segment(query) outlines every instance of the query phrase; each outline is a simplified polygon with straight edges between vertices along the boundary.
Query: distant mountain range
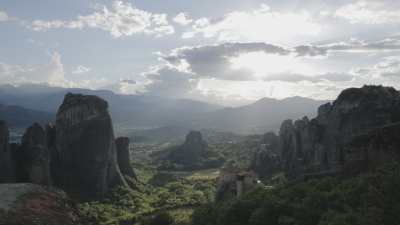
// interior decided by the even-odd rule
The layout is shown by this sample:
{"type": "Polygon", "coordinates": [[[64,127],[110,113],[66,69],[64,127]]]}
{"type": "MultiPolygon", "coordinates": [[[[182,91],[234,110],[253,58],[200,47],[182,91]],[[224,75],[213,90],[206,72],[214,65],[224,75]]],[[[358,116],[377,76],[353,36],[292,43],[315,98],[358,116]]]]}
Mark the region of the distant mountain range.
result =
{"type": "MultiPolygon", "coordinates": [[[[27,84],[16,87],[9,85],[0,85],[0,104],[20,106],[14,109],[20,113],[8,113],[0,114],[0,119],[8,121],[16,121],[16,124],[25,126],[32,121],[46,121],[53,118],[65,94],[69,92],[96,95],[108,101],[112,118],[117,130],[132,129],[149,129],[149,133],[154,128],[173,126],[183,127],[183,130],[192,129],[211,129],[241,133],[261,133],[271,130],[277,130],[282,120],[289,118],[297,118],[304,115],[315,116],[316,108],[327,101],[318,101],[306,98],[296,97],[280,100],[264,98],[252,104],[240,107],[229,108],[192,100],[142,95],[121,95],[105,90],[72,89],[33,84],[27,84]]],[[[156,129],[159,135],[163,129],[156,129]]],[[[169,129],[164,129],[167,133],[169,129]]]]}
{"type": "Polygon", "coordinates": [[[24,128],[28,126],[29,126],[35,122],[42,123],[42,124],[50,122],[54,120],[56,114],[52,113],[34,110],[29,109],[18,106],[14,106],[4,105],[0,104],[0,119],[6,121],[7,121],[7,125],[11,128],[24,128]]]}
{"type": "Polygon", "coordinates": [[[110,110],[114,124],[120,126],[133,127],[137,128],[144,127],[148,128],[164,126],[179,123],[182,121],[190,121],[194,116],[213,111],[223,107],[219,106],[197,101],[165,98],[153,96],[135,95],[121,95],[105,90],[71,89],[55,87],[50,87],[43,85],[28,84],[17,87],[6,85],[0,86],[0,103],[8,105],[18,105],[26,108],[54,113],[61,104],[65,94],[69,92],[96,95],[108,101],[110,110]]]}
{"type": "Polygon", "coordinates": [[[210,129],[214,129],[228,131],[233,131],[239,133],[264,133],[268,131],[277,131],[282,121],[286,119],[295,119],[306,115],[313,118],[316,114],[317,108],[328,101],[320,101],[312,99],[300,97],[292,97],[280,100],[269,98],[263,98],[255,102],[255,103],[240,107],[230,108],[226,108],[203,114],[193,125],[195,127],[204,127],[210,129]]]}

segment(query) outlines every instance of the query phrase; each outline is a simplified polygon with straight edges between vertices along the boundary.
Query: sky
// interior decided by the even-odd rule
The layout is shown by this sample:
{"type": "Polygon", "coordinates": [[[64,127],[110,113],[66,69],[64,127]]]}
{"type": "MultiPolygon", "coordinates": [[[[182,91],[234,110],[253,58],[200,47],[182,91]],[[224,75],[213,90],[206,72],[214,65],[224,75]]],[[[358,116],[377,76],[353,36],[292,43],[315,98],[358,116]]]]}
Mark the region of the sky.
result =
{"type": "Polygon", "coordinates": [[[0,0],[0,84],[20,85],[27,83],[38,83],[53,86],[111,90],[121,94],[140,94],[191,99],[232,106],[248,103],[264,97],[280,99],[295,96],[300,96],[318,99],[333,99],[345,88],[361,86],[365,84],[375,84],[400,87],[400,0],[341,0],[331,1],[309,0],[191,0],[68,0],[0,0]]]}

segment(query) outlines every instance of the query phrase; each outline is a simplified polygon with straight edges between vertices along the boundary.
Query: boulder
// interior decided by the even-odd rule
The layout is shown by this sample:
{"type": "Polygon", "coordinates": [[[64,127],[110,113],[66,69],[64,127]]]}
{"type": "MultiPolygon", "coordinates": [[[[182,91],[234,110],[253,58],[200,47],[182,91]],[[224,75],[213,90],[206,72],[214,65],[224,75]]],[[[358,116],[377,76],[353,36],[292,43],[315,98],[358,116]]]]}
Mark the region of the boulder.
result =
{"type": "Polygon", "coordinates": [[[85,200],[89,200],[102,198],[106,192],[117,185],[127,185],[120,171],[117,160],[117,155],[111,118],[108,109],[108,103],[104,100],[96,96],[67,93],[62,104],[58,110],[56,118],[56,153],[52,154],[54,173],[54,179],[55,185],[61,188],[72,196],[85,200]]]}
{"type": "Polygon", "coordinates": [[[35,184],[17,183],[11,184],[0,184],[0,224],[9,225],[79,225],[83,224],[81,218],[75,205],[66,195],[63,191],[53,188],[41,186],[35,184]]]}
{"type": "Polygon", "coordinates": [[[9,132],[7,124],[3,121],[0,121],[0,183],[11,182],[15,181],[14,164],[12,158],[11,150],[9,142],[9,132]]]}

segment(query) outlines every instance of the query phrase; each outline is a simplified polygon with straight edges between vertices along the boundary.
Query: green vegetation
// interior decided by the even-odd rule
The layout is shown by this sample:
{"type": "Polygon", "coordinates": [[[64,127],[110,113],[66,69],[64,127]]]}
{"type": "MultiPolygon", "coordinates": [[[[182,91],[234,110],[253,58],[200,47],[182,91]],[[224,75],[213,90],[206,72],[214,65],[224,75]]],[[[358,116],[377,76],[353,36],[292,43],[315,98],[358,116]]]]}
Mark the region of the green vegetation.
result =
{"type": "MultiPolygon", "coordinates": [[[[284,174],[278,173],[266,182],[266,186],[257,189],[240,197],[216,203],[214,201],[218,168],[205,170],[189,171],[160,170],[159,165],[150,159],[145,161],[135,160],[134,165],[140,182],[136,191],[122,188],[115,189],[104,201],[83,203],[79,207],[81,211],[88,219],[87,225],[237,225],[385,225],[397,225],[400,218],[400,164],[390,164],[370,173],[351,178],[326,177],[293,184],[287,183],[284,174]]],[[[258,138],[254,137],[238,143],[225,143],[213,148],[227,159],[228,163],[234,166],[246,167],[250,160],[249,153],[255,149],[258,138]]]]}
{"type": "Polygon", "coordinates": [[[388,165],[372,173],[348,179],[340,179],[331,177],[268,189],[261,188],[240,198],[227,201],[216,204],[207,204],[195,210],[193,214],[193,225],[378,225],[397,225],[400,220],[400,172],[400,165],[388,165]]]}
{"type": "MultiPolygon", "coordinates": [[[[256,190],[241,197],[217,203],[213,202],[219,168],[193,171],[160,170],[159,164],[152,160],[152,156],[146,155],[142,157],[136,157],[133,163],[140,182],[138,190],[116,189],[103,201],[84,203],[80,205],[81,212],[89,218],[88,225],[223,225],[378,225],[397,225],[400,218],[400,165],[388,165],[368,174],[348,179],[330,177],[302,182],[294,184],[288,184],[283,173],[279,173],[264,183],[275,188],[260,187],[256,190]]],[[[256,149],[259,142],[259,136],[249,137],[240,142],[214,144],[210,147],[224,157],[228,164],[237,167],[245,167],[249,165],[251,153],[256,149]]],[[[152,146],[143,148],[142,154],[149,148],[153,152],[161,152],[165,150],[152,146]]]]}
{"type": "Polygon", "coordinates": [[[235,142],[222,142],[213,144],[212,147],[217,152],[222,155],[225,160],[225,164],[230,164],[228,165],[238,168],[248,168],[250,165],[253,156],[257,149],[259,148],[261,139],[262,137],[258,135],[247,136],[243,137],[241,141],[235,142]]]}
{"type": "Polygon", "coordinates": [[[116,225],[125,224],[130,225],[137,224],[145,225],[158,224],[160,225],[165,224],[184,225],[189,223],[193,211],[192,208],[201,205],[206,204],[213,201],[215,190],[215,171],[210,171],[211,175],[207,176],[208,171],[189,172],[187,173],[159,172],[150,166],[142,165],[137,165],[137,172],[140,182],[146,184],[139,184],[138,190],[132,190],[125,188],[118,188],[114,190],[101,202],[93,202],[83,203],[79,205],[79,209],[84,216],[88,218],[87,225],[116,225]]]}
{"type": "Polygon", "coordinates": [[[222,166],[224,162],[224,159],[222,155],[214,149],[206,150],[202,155],[195,159],[190,159],[192,156],[190,152],[186,153],[181,151],[179,151],[179,146],[172,146],[164,151],[159,155],[153,155],[153,157],[158,158],[157,160],[159,164],[159,170],[178,171],[189,171],[206,169],[213,168],[218,168],[222,166]],[[177,159],[174,155],[181,157],[185,154],[187,154],[190,158],[181,159],[177,159]]]}
{"type": "MultiPolygon", "coordinates": [[[[134,190],[119,188],[112,191],[103,201],[83,203],[79,205],[80,210],[88,219],[87,225],[130,225],[169,224],[180,225],[187,225],[191,223],[191,216],[194,209],[202,205],[209,204],[214,201],[216,186],[216,180],[219,174],[219,167],[213,169],[195,170],[181,170],[179,166],[174,165],[165,169],[165,161],[161,162],[157,160],[160,156],[168,154],[175,147],[170,143],[155,143],[151,144],[135,143],[134,148],[134,152],[132,165],[135,169],[139,181],[137,185],[138,189],[134,190]]],[[[210,144],[210,155],[206,157],[207,161],[201,162],[200,168],[216,167],[208,163],[215,161],[220,162],[221,156],[234,166],[240,165],[243,167],[248,166],[251,159],[251,153],[256,147],[259,142],[260,137],[256,136],[242,137],[232,141],[232,138],[222,136],[215,139],[216,143],[210,144]]]]}

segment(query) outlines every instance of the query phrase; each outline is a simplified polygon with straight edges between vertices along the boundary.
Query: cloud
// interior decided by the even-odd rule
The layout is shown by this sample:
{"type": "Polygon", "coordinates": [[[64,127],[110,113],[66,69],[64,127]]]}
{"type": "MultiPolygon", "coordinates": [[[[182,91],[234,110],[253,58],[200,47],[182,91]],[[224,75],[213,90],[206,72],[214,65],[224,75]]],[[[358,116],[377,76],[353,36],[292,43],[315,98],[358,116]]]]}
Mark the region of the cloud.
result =
{"type": "Polygon", "coordinates": [[[354,67],[350,70],[331,70],[324,68],[315,71],[310,64],[327,60],[331,56],[327,54],[332,51],[342,51],[346,53],[353,51],[371,51],[384,52],[398,50],[400,41],[398,37],[391,37],[380,40],[367,41],[352,39],[348,41],[316,45],[303,45],[290,48],[259,42],[239,43],[235,42],[200,46],[188,46],[174,49],[166,53],[159,53],[161,65],[157,66],[153,71],[145,74],[145,83],[137,83],[135,87],[140,86],[145,93],[157,95],[170,95],[174,97],[189,97],[205,101],[206,96],[215,100],[231,98],[235,93],[218,86],[224,84],[230,84],[232,89],[237,91],[236,99],[254,96],[287,97],[292,94],[301,95],[298,90],[304,91],[303,97],[329,98],[342,89],[353,86],[360,86],[367,83],[383,84],[393,82],[394,77],[399,77],[400,65],[399,57],[387,58],[371,67],[365,67],[358,68],[354,67]],[[274,91],[273,96],[259,89],[261,87],[274,91]],[[253,91],[245,88],[252,87],[257,88],[253,91]],[[319,87],[322,94],[318,94],[319,87]],[[294,87],[299,85],[299,90],[294,87]],[[287,94],[282,90],[288,90],[287,94]]]}
{"type": "Polygon", "coordinates": [[[353,69],[353,73],[358,76],[362,77],[366,77],[370,78],[374,80],[380,80],[378,81],[393,83],[390,81],[396,81],[396,83],[400,82],[400,56],[388,56],[390,57],[385,57],[379,62],[372,66],[364,68],[357,68],[353,69]]]}
{"type": "Polygon", "coordinates": [[[123,94],[143,94],[145,91],[144,87],[145,83],[140,83],[130,79],[120,79],[118,82],[112,83],[109,82],[100,87],[100,89],[104,89],[113,91],[114,93],[123,94]]]}
{"type": "Polygon", "coordinates": [[[394,37],[390,37],[379,40],[369,41],[364,40],[352,39],[349,41],[345,41],[333,43],[326,44],[317,46],[319,48],[324,50],[321,53],[329,51],[381,51],[400,50],[400,36],[392,36],[394,37]]]}
{"type": "Polygon", "coordinates": [[[113,37],[117,38],[125,36],[129,36],[140,33],[158,36],[162,36],[172,34],[175,32],[174,27],[169,24],[166,14],[155,14],[137,8],[128,2],[118,1],[113,1],[111,9],[107,8],[106,6],[102,6],[102,9],[96,11],[91,14],[83,16],[79,16],[74,20],[65,21],[63,20],[50,20],[52,21],[37,20],[33,21],[29,26],[32,30],[39,31],[61,28],[77,29],[90,28],[94,28],[103,30],[109,32],[113,37]]]}
{"type": "MultiPolygon", "coordinates": [[[[294,71],[269,74],[261,79],[255,79],[251,71],[245,71],[249,77],[226,77],[230,72],[231,65],[226,64],[225,57],[247,54],[252,51],[257,51],[267,48],[269,53],[278,57],[291,57],[295,59],[302,59],[296,53],[297,48],[269,47],[265,44],[235,43],[227,43],[219,45],[187,47],[176,49],[165,55],[160,55],[162,64],[154,67],[150,72],[145,73],[142,81],[130,82],[120,82],[112,90],[126,94],[143,94],[169,97],[174,98],[187,98],[221,104],[234,105],[247,103],[263,97],[282,98],[294,96],[300,96],[321,99],[334,99],[341,90],[351,87],[359,87],[365,84],[379,84],[393,86],[400,89],[400,56],[385,57],[370,66],[354,67],[343,72],[327,71],[322,73],[306,74],[294,71]],[[213,76],[200,74],[199,72],[222,71],[224,67],[228,71],[223,74],[217,74],[213,76]],[[203,70],[197,69],[192,69],[192,64],[196,68],[202,66],[208,68],[203,70]]],[[[264,61],[266,65],[276,64],[276,62],[264,61]]]]}
{"type": "Polygon", "coordinates": [[[296,51],[297,56],[322,56],[327,54],[327,51],[328,49],[316,46],[308,45],[302,45],[294,48],[295,53],[296,51]]]}
{"type": "Polygon", "coordinates": [[[30,66],[12,65],[0,62],[0,80],[7,83],[19,84],[24,83],[46,83],[53,86],[71,87],[75,85],[66,79],[64,75],[64,67],[61,61],[61,57],[59,53],[55,52],[50,56],[50,62],[46,64],[30,66]]]}
{"type": "MultiPolygon", "coordinates": [[[[16,85],[28,83],[39,84],[46,84],[50,86],[64,87],[69,88],[88,88],[93,89],[101,87],[106,85],[110,83],[110,80],[101,77],[91,78],[86,78],[79,75],[79,79],[72,80],[66,78],[64,66],[61,59],[61,55],[57,52],[53,52],[50,56],[49,62],[47,63],[34,65],[14,65],[0,62],[0,84],[9,84],[16,85]]],[[[83,72],[84,68],[89,69],[85,67],[78,66],[76,70],[82,70],[79,72],[83,72]]]]}
{"type": "Polygon", "coordinates": [[[373,52],[377,52],[400,51],[400,36],[393,36],[378,40],[363,40],[352,38],[348,41],[344,41],[328,43],[315,45],[300,45],[292,48],[291,51],[299,57],[313,57],[326,56],[330,52],[364,52],[369,51],[373,52]]]}
{"type": "Polygon", "coordinates": [[[127,79],[123,79],[119,81],[122,83],[131,84],[136,84],[137,82],[135,80],[127,79]]]}
{"type": "Polygon", "coordinates": [[[72,74],[81,74],[86,73],[91,71],[91,68],[81,65],[77,66],[72,72],[72,74]]]}
{"type": "Polygon", "coordinates": [[[342,51],[346,53],[350,51],[381,51],[385,55],[398,48],[398,37],[393,37],[375,41],[365,41],[353,39],[349,41],[318,45],[304,45],[291,48],[263,43],[227,43],[211,45],[186,47],[174,49],[165,54],[159,53],[161,65],[157,66],[153,71],[145,74],[145,82],[134,84],[135,91],[140,87],[143,93],[181,98],[189,98],[217,103],[226,103],[243,102],[267,96],[269,97],[282,98],[296,95],[321,99],[334,99],[338,93],[345,88],[361,86],[365,84],[380,84],[400,87],[400,57],[394,56],[380,58],[376,56],[373,60],[377,62],[371,66],[351,67],[345,70],[339,70],[325,68],[320,71],[308,71],[302,66],[312,63],[317,63],[321,60],[329,60],[329,51],[342,51]],[[255,70],[260,65],[262,72],[255,70]]]}
{"type": "Polygon", "coordinates": [[[173,19],[174,22],[182,26],[185,26],[190,24],[194,21],[185,13],[181,12],[182,13],[177,14],[173,19]]]}
{"type": "Polygon", "coordinates": [[[4,22],[9,20],[10,19],[7,13],[5,12],[0,10],[0,22],[4,22]]]}
{"type": "Polygon", "coordinates": [[[174,68],[165,67],[161,67],[154,71],[144,74],[148,81],[144,87],[147,93],[151,93],[153,95],[163,96],[175,98],[188,98],[195,93],[199,81],[196,76],[190,73],[180,71],[174,68]]]}
{"type": "Polygon", "coordinates": [[[293,83],[302,81],[306,81],[310,82],[315,83],[326,81],[337,82],[347,81],[351,81],[353,79],[353,75],[352,75],[348,73],[340,73],[332,72],[334,73],[315,74],[310,76],[310,75],[299,74],[293,73],[289,73],[275,74],[271,76],[268,76],[262,80],[267,81],[276,81],[293,82],[293,83]]]}
{"type": "Polygon", "coordinates": [[[272,11],[268,5],[262,4],[259,9],[251,11],[234,11],[227,14],[220,18],[202,18],[195,20],[190,30],[183,34],[183,38],[189,38],[199,34],[206,38],[210,38],[214,37],[221,41],[267,41],[272,42],[293,41],[293,38],[300,39],[305,37],[318,35],[323,28],[312,19],[311,15],[306,12],[301,12],[297,13],[287,12],[272,11]]]}
{"type": "Polygon", "coordinates": [[[234,68],[233,69],[231,59],[233,58],[249,52],[263,52],[267,54],[287,55],[290,54],[290,50],[282,47],[263,43],[223,43],[225,44],[190,47],[185,47],[172,50],[169,54],[161,55],[161,59],[167,63],[171,67],[179,71],[191,73],[199,77],[208,78],[216,78],[230,80],[246,80],[253,79],[251,70],[234,68]]]}
{"type": "Polygon", "coordinates": [[[341,18],[348,20],[351,24],[367,24],[372,25],[383,24],[400,23],[400,14],[399,3],[395,3],[395,1],[381,0],[361,0],[350,4],[345,5],[336,10],[335,15],[336,17],[341,18]]]}

